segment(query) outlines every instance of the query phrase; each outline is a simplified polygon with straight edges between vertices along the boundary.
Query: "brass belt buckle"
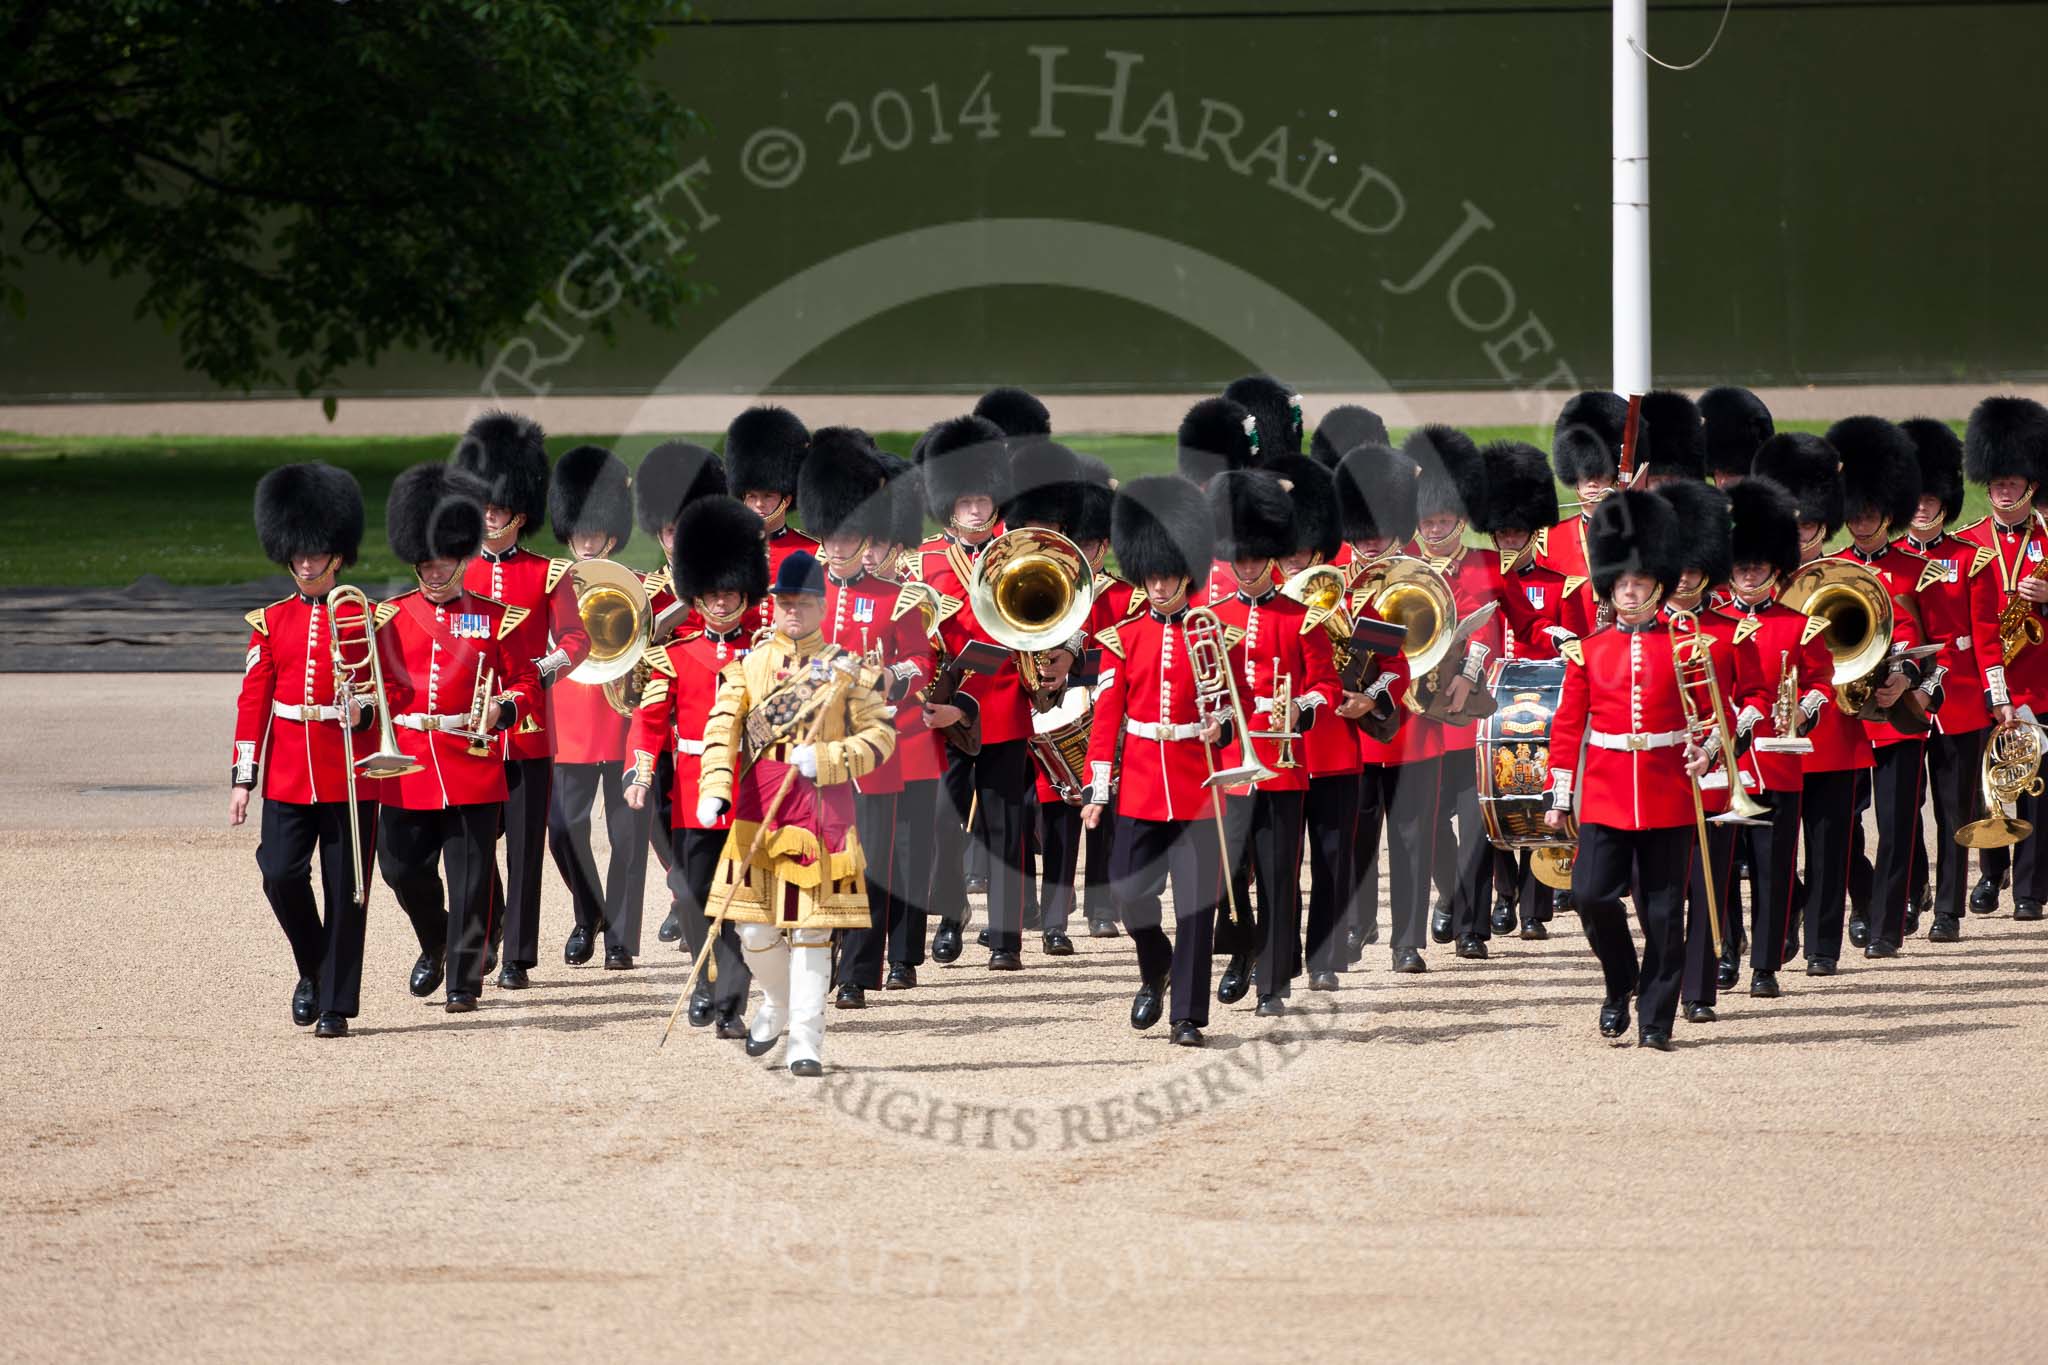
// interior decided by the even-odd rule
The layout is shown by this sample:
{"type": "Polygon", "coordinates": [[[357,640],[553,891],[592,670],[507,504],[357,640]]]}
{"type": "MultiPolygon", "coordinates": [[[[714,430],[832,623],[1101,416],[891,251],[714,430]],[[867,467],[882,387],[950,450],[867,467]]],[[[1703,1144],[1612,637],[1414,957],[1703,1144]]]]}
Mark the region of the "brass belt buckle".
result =
{"type": "Polygon", "coordinates": [[[1627,736],[1627,748],[1631,751],[1639,752],[1649,750],[1648,736],[1632,733],[1627,736]]]}

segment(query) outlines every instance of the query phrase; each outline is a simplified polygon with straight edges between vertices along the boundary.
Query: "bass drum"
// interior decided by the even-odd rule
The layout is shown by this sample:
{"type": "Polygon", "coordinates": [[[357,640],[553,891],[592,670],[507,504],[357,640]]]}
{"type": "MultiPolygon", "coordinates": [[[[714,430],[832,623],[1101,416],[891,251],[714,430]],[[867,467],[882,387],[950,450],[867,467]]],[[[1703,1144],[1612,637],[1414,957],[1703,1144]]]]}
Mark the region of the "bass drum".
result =
{"type": "Polygon", "coordinates": [[[1563,830],[1552,830],[1544,821],[1549,808],[1550,734],[1567,667],[1563,660],[1497,660],[1488,671],[1488,690],[1496,705],[1493,713],[1479,722],[1474,750],[1479,807],[1487,840],[1500,849],[1532,851],[1531,867],[1538,880],[1554,889],[1568,889],[1577,836],[1576,821],[1577,791],[1563,830]]]}

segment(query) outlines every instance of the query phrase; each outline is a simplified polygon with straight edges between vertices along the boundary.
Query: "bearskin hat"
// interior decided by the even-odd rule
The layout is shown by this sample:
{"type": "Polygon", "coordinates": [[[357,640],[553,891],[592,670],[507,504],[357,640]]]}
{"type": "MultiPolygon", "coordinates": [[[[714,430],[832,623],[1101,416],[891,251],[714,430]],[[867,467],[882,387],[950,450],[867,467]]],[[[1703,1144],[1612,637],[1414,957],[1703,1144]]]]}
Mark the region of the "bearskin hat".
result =
{"type": "Polygon", "coordinates": [[[1297,548],[1310,550],[1325,560],[1335,555],[1343,543],[1343,531],[1335,478],[1329,470],[1309,456],[1294,454],[1279,457],[1261,466],[1286,484],[1297,526],[1297,548]]]}
{"type": "Polygon", "coordinates": [[[1069,533],[1072,539],[1083,543],[1108,540],[1110,536],[1115,490],[1108,465],[1098,459],[1083,454],[1081,461],[1082,479],[1078,487],[1075,519],[1069,533]]]}
{"type": "Polygon", "coordinates": [[[1586,542],[1591,579],[1597,596],[1609,597],[1618,578],[1625,572],[1642,572],[1654,578],[1668,593],[1674,589],[1683,570],[1676,513],[1667,501],[1652,493],[1633,489],[1619,491],[1602,500],[1588,524],[1586,542]]]}
{"type": "Polygon", "coordinates": [[[1701,411],[1689,396],[1673,390],[1655,390],[1643,396],[1639,420],[1636,467],[1658,476],[1697,479],[1707,478],[1707,441],[1701,411]]]}
{"type": "Polygon", "coordinates": [[[887,535],[889,543],[914,548],[922,543],[924,536],[925,512],[921,474],[911,462],[890,452],[877,450],[876,455],[886,477],[889,511],[887,535]]]}
{"type": "Polygon", "coordinates": [[[1337,466],[1336,477],[1343,536],[1348,542],[1359,543],[1386,538],[1399,545],[1414,537],[1417,525],[1416,499],[1420,470],[1412,458],[1383,444],[1367,443],[1348,452],[1337,466]]]}
{"type": "Polygon", "coordinates": [[[1323,415],[1310,442],[1310,455],[1333,471],[1346,454],[1362,445],[1391,446],[1391,440],[1385,423],[1377,413],[1361,405],[1339,405],[1323,415]]]}
{"type": "Polygon", "coordinates": [[[1052,430],[1049,410],[1036,396],[1021,388],[1004,386],[993,389],[980,397],[973,410],[973,415],[990,421],[1009,437],[1049,437],[1052,430]]]}
{"type": "Polygon", "coordinates": [[[1776,432],[1772,415],[1760,399],[1749,389],[1738,386],[1720,386],[1705,391],[1698,400],[1698,409],[1705,428],[1707,468],[1711,475],[1747,476],[1756,450],[1776,432]]]}
{"type": "MultiPolygon", "coordinates": [[[[1551,457],[1553,471],[1560,482],[1573,485],[1592,477],[1616,478],[1626,430],[1627,402],[1617,394],[1605,391],[1584,391],[1567,400],[1554,424],[1551,457]]],[[[1647,433],[1648,424],[1640,412],[1638,418],[1638,449],[1647,433]]]]}
{"type": "Polygon", "coordinates": [[[750,491],[771,491],[786,497],[794,497],[798,476],[811,435],[794,413],[777,405],[758,405],[741,412],[727,427],[724,452],[733,495],[742,497],[750,491]]]}
{"type": "Polygon", "coordinates": [[[1222,396],[1241,405],[1253,416],[1258,433],[1258,461],[1264,464],[1282,455],[1302,453],[1303,423],[1301,400],[1298,394],[1285,385],[1264,374],[1239,378],[1226,386],[1222,396]]]}
{"type": "Polygon", "coordinates": [[[1681,571],[1695,568],[1702,572],[1708,585],[1726,582],[1732,569],[1730,500],[1725,492],[1703,481],[1677,480],[1660,485],[1654,492],[1669,504],[1676,516],[1681,571]]]}
{"type": "Polygon", "coordinates": [[[714,495],[689,503],[677,520],[670,566],[676,594],[684,603],[715,592],[738,591],[751,603],[767,595],[770,580],[763,519],[736,499],[725,495],[714,495]]]}
{"type": "Polygon", "coordinates": [[[1761,563],[1770,565],[1780,576],[1788,576],[1797,571],[1801,558],[1798,509],[1791,495],[1772,478],[1754,475],[1727,489],[1731,518],[1730,559],[1731,565],[1761,563]]]}
{"type": "Polygon", "coordinates": [[[1963,469],[1963,443],[1949,423],[1925,417],[1909,419],[1899,425],[1913,444],[1920,469],[1922,495],[1938,497],[1942,505],[1944,526],[1960,516],[1964,497],[1963,469]]]}
{"type": "Polygon", "coordinates": [[[484,506],[492,491],[475,473],[443,463],[432,462],[410,467],[394,480],[387,503],[386,528],[390,548],[401,562],[414,566],[439,558],[462,559],[476,555],[482,545],[484,530],[484,506]]]}
{"type": "Polygon", "coordinates": [[[1557,486],[1544,453],[1532,445],[1517,441],[1505,440],[1491,443],[1481,451],[1484,467],[1484,502],[1473,510],[1473,529],[1489,535],[1502,530],[1534,531],[1556,524],[1559,514],[1557,486]]]}
{"type": "Polygon", "coordinates": [[[587,445],[575,447],[557,461],[549,491],[549,520],[554,536],[565,546],[576,532],[595,532],[611,537],[614,553],[628,542],[633,528],[634,511],[629,474],[624,462],[603,446],[587,445]]]}
{"type": "Polygon", "coordinates": [[[1413,430],[1403,442],[1402,449],[1422,470],[1417,490],[1418,518],[1448,512],[1468,518],[1484,506],[1486,467],[1476,444],[1462,431],[1443,424],[1428,424],[1413,430]]]}
{"type": "Polygon", "coordinates": [[[2039,484],[2048,472],[2048,409],[2034,400],[2011,396],[1995,396],[1981,400],[1969,418],[1964,441],[1965,471],[1970,481],[1984,485],[1995,478],[2014,475],[2039,484]]]}
{"type": "Polygon", "coordinates": [[[1182,476],[1203,485],[1222,471],[1251,468],[1257,461],[1255,420],[1245,406],[1227,398],[1208,398],[1195,403],[1185,415],[1177,431],[1178,467],[1182,476]]]}
{"type": "Polygon", "coordinates": [[[929,428],[922,439],[919,458],[929,514],[943,526],[950,522],[958,499],[975,494],[990,496],[1000,509],[1009,499],[1009,450],[1003,430],[987,419],[970,415],[950,419],[929,428]]]}
{"type": "Polygon", "coordinates": [[[1841,459],[1844,511],[1873,507],[1890,526],[1901,532],[1909,525],[1917,509],[1922,485],[1919,464],[1911,438],[1895,424],[1880,417],[1864,415],[1844,419],[1832,425],[1825,437],[1841,459]]]}
{"type": "Polygon", "coordinates": [[[487,487],[486,502],[525,516],[517,535],[522,540],[539,529],[547,516],[549,472],[543,430],[535,421],[518,414],[492,410],[474,420],[457,446],[456,465],[477,475],[487,487]]]}
{"type": "Polygon", "coordinates": [[[719,457],[703,447],[680,441],[670,441],[658,444],[645,454],[632,482],[638,525],[649,534],[658,536],[663,527],[674,524],[684,507],[699,498],[729,494],[725,468],[719,457]]]}
{"type": "Polygon", "coordinates": [[[1141,586],[1148,577],[1181,575],[1198,586],[1205,581],[1215,557],[1213,519],[1207,498],[1191,481],[1174,476],[1147,476],[1128,481],[1117,492],[1113,508],[1111,542],[1124,576],[1141,586]]]}
{"type": "Polygon", "coordinates": [[[1791,495],[1799,521],[1821,524],[1827,537],[1839,531],[1846,517],[1840,458],[1833,446],[1823,438],[1804,433],[1784,432],[1773,435],[1758,451],[1752,463],[1752,474],[1773,479],[1791,495]]]}
{"type": "Polygon", "coordinates": [[[361,490],[353,474],[323,462],[292,463],[272,469],[260,479],[255,491],[254,518],[260,544],[269,560],[287,566],[297,556],[337,555],[345,567],[356,563],[364,531],[365,513],[361,490]]]}
{"type": "Polygon", "coordinates": [[[1002,510],[1003,519],[1010,528],[1034,522],[1068,531],[1076,519],[1082,473],[1078,457],[1070,448],[1049,440],[1034,440],[1019,444],[1010,460],[1009,476],[1011,493],[1002,510]]]}
{"type": "Polygon", "coordinates": [[[866,437],[850,428],[832,427],[813,433],[810,449],[799,470],[795,507],[807,533],[822,541],[844,530],[868,539],[880,539],[890,534],[891,500],[884,493],[885,473],[866,437]]]}
{"type": "Polygon", "coordinates": [[[1216,555],[1225,560],[1283,558],[1299,548],[1293,506],[1287,490],[1277,477],[1262,469],[1226,472],[1217,476],[1208,487],[1207,495],[1214,519],[1216,555]]]}

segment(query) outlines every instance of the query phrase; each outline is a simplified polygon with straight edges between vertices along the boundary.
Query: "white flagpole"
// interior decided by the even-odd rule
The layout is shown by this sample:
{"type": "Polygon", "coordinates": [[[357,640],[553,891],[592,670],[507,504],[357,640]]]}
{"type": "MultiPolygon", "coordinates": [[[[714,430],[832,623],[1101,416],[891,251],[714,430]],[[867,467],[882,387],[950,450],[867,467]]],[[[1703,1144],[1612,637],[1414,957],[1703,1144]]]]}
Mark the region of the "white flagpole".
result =
{"type": "Polygon", "coordinates": [[[1612,31],[1612,311],[1613,390],[1624,395],[1647,392],[1652,386],[1648,106],[1646,44],[1646,0],[1614,0],[1612,31]]]}

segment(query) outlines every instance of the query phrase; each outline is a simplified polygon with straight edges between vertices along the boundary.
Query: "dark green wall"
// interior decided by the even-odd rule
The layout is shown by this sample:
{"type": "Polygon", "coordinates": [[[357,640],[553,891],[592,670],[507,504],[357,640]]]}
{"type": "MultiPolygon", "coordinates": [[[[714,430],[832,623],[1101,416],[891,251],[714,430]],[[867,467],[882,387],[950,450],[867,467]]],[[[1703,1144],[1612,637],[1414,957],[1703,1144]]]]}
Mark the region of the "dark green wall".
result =
{"type": "MultiPolygon", "coordinates": [[[[716,22],[675,30],[657,68],[711,124],[691,150],[709,169],[691,188],[717,223],[690,234],[698,276],[716,291],[671,334],[628,325],[617,348],[592,340],[564,364],[533,366],[581,329],[559,297],[540,301],[558,332],[529,328],[533,351],[511,343],[512,367],[555,392],[644,391],[663,382],[700,339],[770,290],[845,251],[941,224],[1020,218],[1125,229],[1160,239],[1155,264],[1186,248],[1234,267],[1271,294],[1191,324],[1219,295],[1214,277],[1176,267],[1177,287],[1118,298],[1118,270],[1076,246],[1068,282],[970,287],[914,301],[926,263],[898,263],[887,278],[816,279],[746,344],[730,343],[669,382],[713,390],[772,378],[784,388],[974,388],[999,379],[1056,388],[1206,387],[1279,355],[1301,387],[1502,385],[1489,344],[1521,383],[1556,374],[1603,383],[1608,369],[1608,13],[1605,4],[1430,3],[1249,5],[907,0],[871,5],[786,2],[724,5],[716,22]],[[1240,157],[1284,127],[1287,177],[1298,185],[1316,137],[1335,149],[1299,197],[1269,183],[1275,169],[1172,154],[1156,132],[1142,148],[1103,141],[1107,101],[1066,95],[1052,109],[1063,136],[1039,138],[1042,66],[1032,47],[1064,47],[1059,80],[1107,83],[1111,51],[1137,53],[1123,125],[1130,130],[1170,91],[1184,144],[1193,142],[1206,98],[1241,112],[1240,157]],[[772,125],[804,140],[804,171],[785,189],[760,188],[739,167],[749,137],[772,125]],[[1334,217],[1364,165],[1380,174],[1354,214],[1386,220],[1398,186],[1399,221],[1368,235],[1334,217]],[[998,135],[984,140],[958,124],[958,107],[985,74],[998,135]],[[871,315],[813,346],[789,340],[858,296],[871,315]],[[1458,229],[1486,219],[1427,286],[1396,294],[1458,229]],[[880,146],[870,110],[898,113],[894,90],[914,117],[902,151],[880,146]],[[838,100],[859,109],[864,159],[841,165],[853,128],[838,100]],[[950,141],[934,143],[929,85],[936,85],[950,141]],[[1325,325],[1349,348],[1317,341],[1325,325]]],[[[2048,8],[2030,4],[1740,3],[1713,58],[1692,73],[1652,72],[1656,371],[1670,383],[1990,379],[2048,375],[2048,270],[2041,253],[2048,141],[2037,94],[2048,8]]],[[[0,393],[201,393],[157,327],[130,319],[134,285],[39,264],[29,277],[30,316],[0,329],[0,393]]],[[[364,392],[476,391],[487,366],[397,357],[354,378],[364,392]]],[[[1655,9],[1652,50],[1679,62],[1698,54],[1721,17],[1718,4],[1655,9]]],[[[701,225],[700,210],[673,187],[659,201],[676,230],[701,225]]],[[[597,264],[571,267],[568,304],[590,300],[597,264]]],[[[1004,261],[968,262],[969,277],[1002,280],[1004,261]]],[[[500,370],[497,391],[514,399],[527,390],[500,370]]]]}

